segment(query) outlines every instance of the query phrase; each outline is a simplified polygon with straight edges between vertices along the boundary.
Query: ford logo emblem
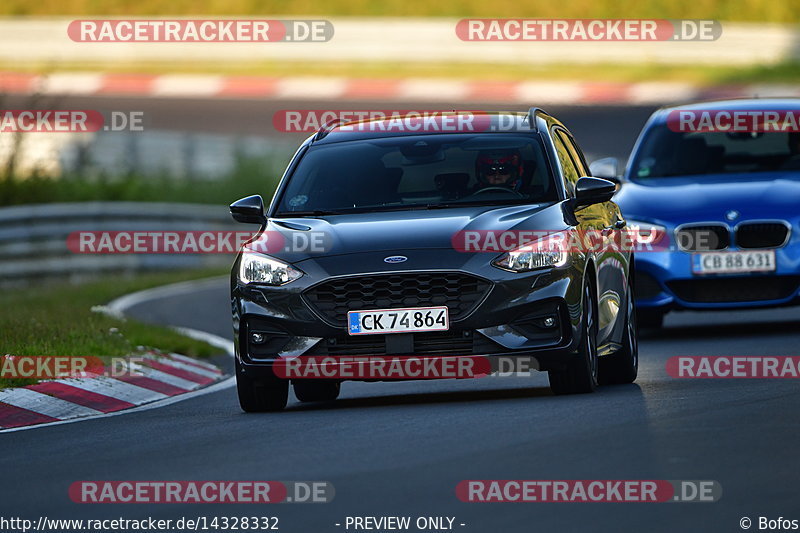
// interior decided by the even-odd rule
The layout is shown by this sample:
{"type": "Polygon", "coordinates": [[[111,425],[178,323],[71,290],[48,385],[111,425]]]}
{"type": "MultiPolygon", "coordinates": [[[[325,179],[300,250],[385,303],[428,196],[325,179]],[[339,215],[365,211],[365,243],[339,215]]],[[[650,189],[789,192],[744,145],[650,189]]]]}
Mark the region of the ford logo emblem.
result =
{"type": "Polygon", "coordinates": [[[402,256],[398,255],[399,256],[391,256],[384,258],[384,262],[389,264],[393,264],[400,263],[407,261],[408,258],[406,256],[402,256]]]}

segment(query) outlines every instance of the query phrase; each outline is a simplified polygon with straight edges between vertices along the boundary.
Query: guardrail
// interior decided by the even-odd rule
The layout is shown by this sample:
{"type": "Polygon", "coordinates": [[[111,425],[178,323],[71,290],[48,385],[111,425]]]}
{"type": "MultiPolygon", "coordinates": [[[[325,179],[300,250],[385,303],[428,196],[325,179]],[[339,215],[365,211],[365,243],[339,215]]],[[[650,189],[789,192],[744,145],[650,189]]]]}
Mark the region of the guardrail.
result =
{"type": "Polygon", "coordinates": [[[231,265],[234,254],[79,254],[71,252],[66,244],[69,233],[80,231],[215,231],[223,230],[254,231],[257,227],[233,222],[226,205],[120,202],[90,202],[84,203],[40,204],[0,208],[0,286],[47,278],[77,281],[105,273],[129,274],[149,270],[209,267],[231,265]]]}

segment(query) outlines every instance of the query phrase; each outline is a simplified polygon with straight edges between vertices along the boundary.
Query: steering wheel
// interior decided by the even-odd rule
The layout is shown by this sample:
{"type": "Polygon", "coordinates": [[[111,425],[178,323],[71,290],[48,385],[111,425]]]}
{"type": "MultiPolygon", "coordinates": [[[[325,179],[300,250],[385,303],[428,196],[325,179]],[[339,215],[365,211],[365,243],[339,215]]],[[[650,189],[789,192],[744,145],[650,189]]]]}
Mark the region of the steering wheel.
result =
{"type": "Polygon", "coordinates": [[[514,195],[519,198],[524,198],[523,194],[519,192],[505,187],[495,186],[490,186],[492,187],[487,187],[479,190],[471,194],[470,196],[475,196],[483,194],[487,192],[501,192],[510,193],[514,195]]]}

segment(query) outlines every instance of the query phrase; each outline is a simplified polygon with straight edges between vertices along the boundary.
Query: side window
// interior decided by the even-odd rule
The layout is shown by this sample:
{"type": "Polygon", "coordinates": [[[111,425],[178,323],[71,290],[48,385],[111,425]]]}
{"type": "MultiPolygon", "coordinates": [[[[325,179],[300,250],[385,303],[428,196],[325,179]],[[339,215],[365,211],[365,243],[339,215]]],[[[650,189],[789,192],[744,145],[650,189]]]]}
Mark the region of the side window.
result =
{"type": "Polygon", "coordinates": [[[565,137],[563,133],[558,130],[554,130],[554,144],[564,175],[565,183],[564,181],[565,188],[569,197],[574,197],[574,188],[577,181],[581,176],[579,171],[568,148],[568,141],[564,141],[565,137]]]}
{"type": "Polygon", "coordinates": [[[562,135],[567,146],[579,172],[580,176],[591,176],[590,172],[584,156],[582,152],[578,147],[573,138],[559,131],[559,135],[562,135]]]}

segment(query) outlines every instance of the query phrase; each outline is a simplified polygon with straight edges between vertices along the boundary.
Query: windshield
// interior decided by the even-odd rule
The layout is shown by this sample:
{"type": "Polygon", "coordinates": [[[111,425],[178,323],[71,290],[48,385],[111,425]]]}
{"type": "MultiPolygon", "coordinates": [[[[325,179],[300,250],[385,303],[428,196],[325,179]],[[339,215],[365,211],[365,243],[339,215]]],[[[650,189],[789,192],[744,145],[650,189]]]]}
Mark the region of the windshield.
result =
{"type": "Polygon", "coordinates": [[[467,135],[408,136],[312,146],[302,158],[281,195],[274,216],[307,216],[355,212],[457,207],[467,205],[505,205],[557,201],[557,193],[539,139],[533,136],[479,134],[467,135]]]}
{"type": "Polygon", "coordinates": [[[679,133],[662,126],[652,128],[646,135],[632,163],[630,178],[636,181],[642,181],[649,178],[712,174],[753,173],[779,171],[796,171],[800,178],[800,134],[783,132],[693,132],[679,133]]]}

